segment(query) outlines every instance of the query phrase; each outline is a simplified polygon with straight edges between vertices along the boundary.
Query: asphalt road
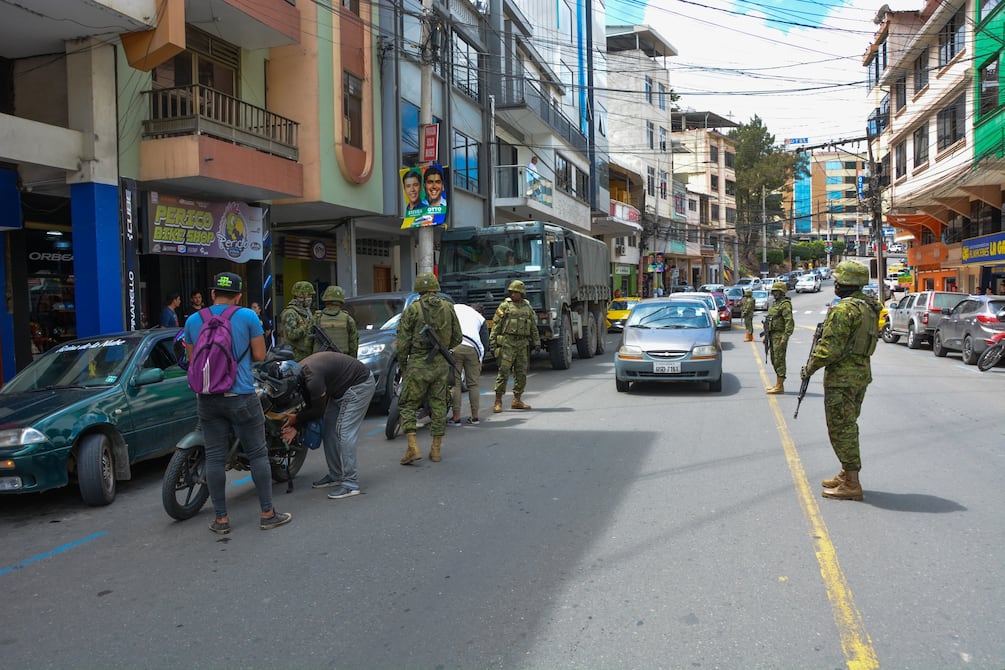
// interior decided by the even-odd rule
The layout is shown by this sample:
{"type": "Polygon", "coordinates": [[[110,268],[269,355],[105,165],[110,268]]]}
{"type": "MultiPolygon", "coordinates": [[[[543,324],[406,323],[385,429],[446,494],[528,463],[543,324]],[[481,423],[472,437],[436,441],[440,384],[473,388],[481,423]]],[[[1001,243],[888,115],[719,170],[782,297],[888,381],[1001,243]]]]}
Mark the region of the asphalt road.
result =
{"type": "MultiPolygon", "coordinates": [[[[308,485],[324,471],[321,453],[311,454],[292,495],[276,484],[276,507],[294,514],[293,524],[268,532],[257,530],[257,502],[247,473],[230,473],[229,501],[234,532],[222,538],[209,532],[210,507],[188,522],[173,522],[161,509],[159,484],[166,460],[146,464],[109,508],[84,508],[74,490],[0,499],[0,593],[0,659],[7,668],[744,668],[1005,668],[1005,542],[1001,400],[1005,367],[981,374],[954,355],[938,360],[930,352],[879,342],[862,419],[864,503],[821,499],[819,481],[838,471],[823,421],[821,372],[814,378],[797,420],[793,420],[799,371],[831,290],[829,281],[822,293],[793,295],[797,327],[788,352],[789,379],[785,396],[764,396],[768,375],[759,341],[745,344],[739,322],[724,336],[726,377],[721,394],[690,386],[635,386],[628,395],[615,391],[612,356],[618,336],[608,335],[608,353],[559,372],[536,360],[525,397],[534,410],[491,414],[491,371],[482,376],[482,426],[447,429],[442,463],[400,467],[405,439],[385,440],[382,416],[368,416],[360,449],[362,496],[333,502],[308,485]]],[[[420,429],[420,443],[428,452],[429,432],[420,429]]]]}

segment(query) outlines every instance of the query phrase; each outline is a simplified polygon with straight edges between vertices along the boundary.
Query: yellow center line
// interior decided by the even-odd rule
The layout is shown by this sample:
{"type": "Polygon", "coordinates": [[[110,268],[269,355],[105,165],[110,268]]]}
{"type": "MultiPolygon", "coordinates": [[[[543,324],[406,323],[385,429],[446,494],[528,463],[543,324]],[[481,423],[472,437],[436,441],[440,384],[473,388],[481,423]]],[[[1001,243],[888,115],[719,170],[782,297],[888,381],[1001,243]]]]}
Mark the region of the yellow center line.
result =
{"type": "MultiPolygon", "coordinates": [[[[871,641],[855,603],[815,497],[812,492],[800,459],[775,395],[768,395],[767,399],[771,408],[800,505],[810,529],[815,553],[849,670],[872,670],[880,667],[871,641]]],[[[760,354],[762,350],[757,343],[752,343],[761,378],[767,388],[769,384],[768,375],[760,354]]]]}

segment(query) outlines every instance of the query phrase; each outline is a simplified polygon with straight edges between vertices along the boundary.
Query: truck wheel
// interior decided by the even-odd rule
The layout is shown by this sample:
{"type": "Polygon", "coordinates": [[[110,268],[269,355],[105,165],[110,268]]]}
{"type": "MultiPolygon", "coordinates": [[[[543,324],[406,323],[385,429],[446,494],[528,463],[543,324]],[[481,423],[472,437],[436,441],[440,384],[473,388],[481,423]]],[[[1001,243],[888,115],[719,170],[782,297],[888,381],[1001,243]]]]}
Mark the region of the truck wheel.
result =
{"type": "Polygon", "coordinates": [[[552,368],[556,370],[564,370],[571,367],[572,357],[572,349],[571,322],[568,314],[563,314],[561,328],[562,330],[561,337],[554,339],[550,342],[549,351],[551,360],[552,368]]]}
{"type": "Polygon", "coordinates": [[[907,344],[908,348],[913,349],[917,349],[921,347],[921,338],[917,334],[913,323],[909,325],[907,340],[907,344]]]}
{"type": "Polygon", "coordinates": [[[594,317],[596,321],[597,343],[595,351],[597,355],[605,354],[606,344],[605,340],[607,331],[605,325],[606,318],[604,313],[595,313],[594,317]]]}
{"type": "Polygon", "coordinates": [[[900,335],[894,334],[891,328],[889,321],[887,321],[882,329],[881,334],[883,341],[887,343],[894,344],[898,342],[900,338],[900,335]]]}
{"type": "Polygon", "coordinates": [[[596,327],[596,322],[589,313],[588,316],[584,321],[583,328],[584,332],[582,337],[576,342],[578,357],[581,359],[587,359],[593,357],[596,347],[597,336],[596,327]]]}

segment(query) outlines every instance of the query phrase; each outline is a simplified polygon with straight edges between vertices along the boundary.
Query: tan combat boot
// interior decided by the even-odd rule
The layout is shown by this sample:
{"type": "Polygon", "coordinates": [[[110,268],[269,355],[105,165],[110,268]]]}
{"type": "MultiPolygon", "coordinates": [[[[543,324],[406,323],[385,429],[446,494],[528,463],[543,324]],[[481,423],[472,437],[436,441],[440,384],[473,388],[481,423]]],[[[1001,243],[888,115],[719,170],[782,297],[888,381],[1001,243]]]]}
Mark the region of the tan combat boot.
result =
{"type": "Polygon", "coordinates": [[[744,342],[749,342],[753,341],[753,337],[752,333],[746,333],[745,335],[744,342]]]}
{"type": "Polygon", "coordinates": [[[401,465],[407,465],[422,458],[421,452],[418,446],[416,435],[414,432],[407,432],[406,436],[408,443],[408,447],[406,453],[400,461],[401,465]]]}
{"type": "Polygon", "coordinates": [[[429,457],[432,462],[441,462],[441,454],[442,436],[433,436],[429,457]]]}
{"type": "Polygon", "coordinates": [[[776,381],[775,385],[770,387],[766,388],[766,394],[784,394],[784,382],[785,378],[776,376],[776,381]]]}
{"type": "Polygon", "coordinates": [[[835,499],[863,501],[863,491],[860,484],[858,471],[845,471],[845,479],[838,484],[838,486],[831,488],[825,488],[822,493],[823,497],[835,499]]]}
{"type": "Polygon", "coordinates": [[[502,412],[502,399],[504,394],[496,392],[495,397],[495,401],[493,407],[493,412],[498,413],[502,412]]]}
{"type": "Polygon", "coordinates": [[[843,468],[834,478],[830,479],[822,480],[821,485],[825,488],[835,488],[847,480],[846,472],[843,468]]]}
{"type": "Polygon", "coordinates": [[[525,404],[521,399],[522,393],[514,393],[514,397],[510,407],[513,409],[524,410],[528,410],[532,409],[530,405],[525,404]]]}

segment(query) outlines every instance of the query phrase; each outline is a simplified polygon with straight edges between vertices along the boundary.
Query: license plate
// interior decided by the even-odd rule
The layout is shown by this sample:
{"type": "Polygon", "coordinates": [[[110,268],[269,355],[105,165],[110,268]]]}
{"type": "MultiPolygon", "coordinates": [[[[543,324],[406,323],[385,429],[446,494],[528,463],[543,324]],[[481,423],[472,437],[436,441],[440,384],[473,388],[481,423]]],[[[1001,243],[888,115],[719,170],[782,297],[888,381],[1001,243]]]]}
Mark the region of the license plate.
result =
{"type": "Polygon", "coordinates": [[[18,490],[22,489],[22,481],[20,477],[0,477],[0,491],[5,491],[18,490]]]}
{"type": "Polygon", "coordinates": [[[676,374],[681,372],[680,362],[670,362],[668,363],[653,363],[653,372],[657,374],[676,374]]]}

